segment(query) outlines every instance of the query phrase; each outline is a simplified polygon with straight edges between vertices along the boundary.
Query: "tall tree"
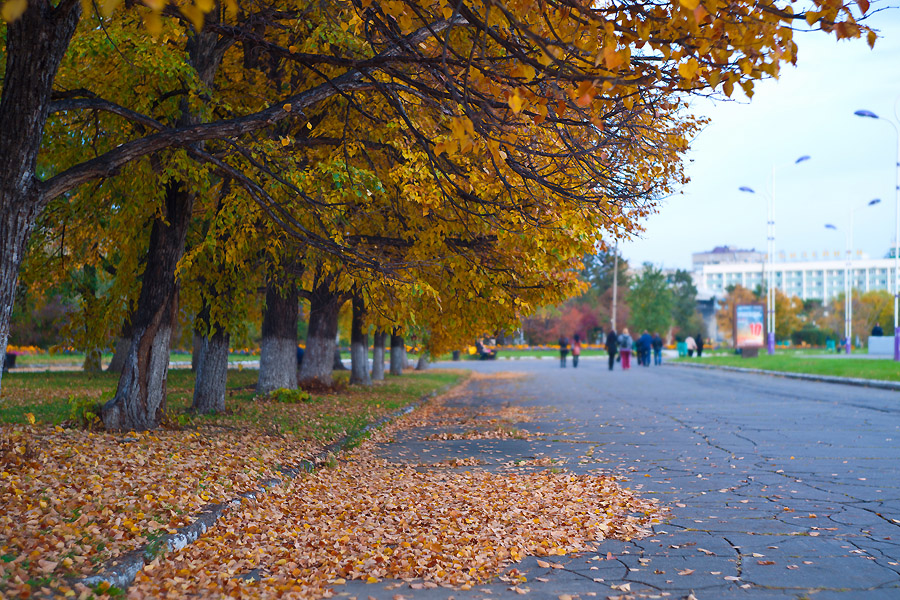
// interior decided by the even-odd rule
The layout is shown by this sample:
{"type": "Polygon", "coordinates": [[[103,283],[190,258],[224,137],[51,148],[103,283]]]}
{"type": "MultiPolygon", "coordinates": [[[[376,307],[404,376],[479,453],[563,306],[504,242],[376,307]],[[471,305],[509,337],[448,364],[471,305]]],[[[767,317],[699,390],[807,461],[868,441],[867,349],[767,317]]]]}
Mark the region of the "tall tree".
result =
{"type": "Polygon", "coordinates": [[[672,292],[672,323],[676,331],[676,336],[682,339],[688,336],[693,336],[703,332],[704,326],[702,318],[697,308],[697,289],[693,282],[691,274],[687,270],[677,269],[668,284],[672,292]]]}
{"type": "Polygon", "coordinates": [[[644,263],[642,271],[632,279],[628,292],[628,301],[631,311],[628,325],[633,333],[637,336],[642,331],[658,332],[663,335],[667,332],[672,323],[673,295],[667,284],[665,276],[661,270],[650,263],[644,263]]]}

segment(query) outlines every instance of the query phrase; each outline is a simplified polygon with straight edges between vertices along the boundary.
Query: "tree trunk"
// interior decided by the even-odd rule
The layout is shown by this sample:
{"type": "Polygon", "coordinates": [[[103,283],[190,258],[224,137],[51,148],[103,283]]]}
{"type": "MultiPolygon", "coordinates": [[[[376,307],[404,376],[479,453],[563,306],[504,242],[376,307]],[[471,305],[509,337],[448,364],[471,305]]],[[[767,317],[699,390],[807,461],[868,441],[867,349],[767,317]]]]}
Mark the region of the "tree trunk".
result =
{"type": "Polygon", "coordinates": [[[390,375],[401,375],[406,362],[404,338],[399,335],[399,330],[395,329],[391,335],[390,344],[390,375]]]}
{"type": "Polygon", "coordinates": [[[124,367],[125,359],[132,342],[131,318],[129,315],[123,324],[120,335],[117,339],[112,359],[107,367],[107,372],[116,372],[121,373],[124,367]]]}
{"type": "Polygon", "coordinates": [[[362,297],[357,294],[352,298],[352,309],[353,307],[351,330],[351,369],[350,384],[371,385],[368,360],[368,335],[365,329],[365,306],[362,297]]]}
{"type": "Polygon", "coordinates": [[[191,371],[196,373],[198,366],[200,354],[203,351],[202,346],[204,343],[204,337],[195,327],[192,332],[192,342],[191,365],[191,371]]]}
{"type": "Polygon", "coordinates": [[[0,97],[0,356],[5,356],[19,270],[35,222],[46,201],[41,192],[41,183],[35,175],[37,159],[49,110],[54,79],[80,18],[81,4],[79,0],[63,0],[55,6],[48,0],[29,0],[23,15],[6,26],[6,64],[0,97]]]}
{"type": "Polygon", "coordinates": [[[381,381],[385,379],[384,366],[385,342],[385,333],[381,330],[376,330],[373,336],[373,358],[371,378],[374,381],[381,381]]]}
{"type": "Polygon", "coordinates": [[[201,336],[197,361],[197,367],[193,398],[191,410],[200,413],[217,413],[225,411],[225,397],[227,378],[228,355],[230,336],[219,326],[211,336],[201,336]]]}
{"type": "MultiPolygon", "coordinates": [[[[194,199],[193,192],[177,180],[165,183],[164,218],[154,222],[151,232],[147,263],[142,282],[141,292],[132,322],[132,344],[127,356],[115,397],[103,406],[101,414],[105,427],[114,430],[130,429],[143,430],[158,427],[166,408],[166,384],[172,336],[177,320],[178,286],[175,272],[184,251],[186,233],[190,223],[194,199]]],[[[190,64],[196,71],[200,81],[211,86],[225,47],[217,47],[218,35],[208,29],[191,36],[186,45],[190,64]]],[[[199,119],[191,113],[186,98],[181,104],[177,125],[181,126],[199,123],[199,119]]],[[[218,14],[214,11],[206,17],[211,21],[218,14]]]]}
{"type": "Polygon", "coordinates": [[[266,394],[277,389],[297,389],[297,331],[299,308],[299,296],[295,280],[289,276],[290,284],[285,284],[280,279],[271,279],[266,286],[266,305],[263,319],[259,377],[257,387],[257,394],[266,394]]]}
{"type": "Polygon", "coordinates": [[[83,372],[96,373],[102,372],[102,354],[100,348],[93,348],[86,351],[83,366],[83,372]]]}
{"type": "Polygon", "coordinates": [[[154,222],[151,232],[147,264],[143,277],[141,292],[132,321],[132,343],[128,352],[115,396],[102,407],[102,417],[105,427],[112,430],[145,430],[158,427],[166,408],[166,385],[170,343],[177,316],[177,283],[175,271],[184,251],[185,237],[190,220],[194,196],[176,182],[167,184],[165,198],[165,219],[154,222]]]}
{"type": "Polygon", "coordinates": [[[343,299],[339,293],[332,290],[331,286],[335,278],[334,276],[317,277],[315,285],[309,295],[310,303],[310,311],[306,350],[298,379],[301,384],[314,382],[331,386],[338,327],[338,316],[343,299]]]}
{"type": "Polygon", "coordinates": [[[335,348],[333,356],[334,357],[332,371],[346,371],[347,369],[343,362],[339,345],[338,338],[335,341],[335,348]]]}
{"type": "Polygon", "coordinates": [[[426,353],[423,351],[419,356],[415,370],[420,371],[426,370],[428,366],[428,359],[426,353]]]}

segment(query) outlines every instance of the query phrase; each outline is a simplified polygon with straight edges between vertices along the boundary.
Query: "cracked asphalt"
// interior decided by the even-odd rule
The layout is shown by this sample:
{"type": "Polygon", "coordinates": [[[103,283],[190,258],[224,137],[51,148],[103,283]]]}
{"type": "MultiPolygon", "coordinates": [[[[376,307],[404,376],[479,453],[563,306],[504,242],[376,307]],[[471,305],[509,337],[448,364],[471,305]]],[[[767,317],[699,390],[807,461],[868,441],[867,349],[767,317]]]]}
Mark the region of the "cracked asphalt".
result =
{"type": "MultiPolygon", "coordinates": [[[[603,541],[595,554],[552,558],[564,568],[541,568],[533,557],[514,565],[528,580],[529,595],[538,597],[617,598],[778,599],[900,599],[900,392],[717,371],[685,369],[670,366],[608,371],[605,361],[583,359],[578,369],[560,369],[558,360],[546,360],[439,363],[431,367],[470,368],[479,372],[524,371],[525,378],[474,381],[453,403],[474,408],[512,405],[540,409],[540,416],[517,427],[540,435],[529,440],[424,440],[431,431],[410,430],[378,450],[393,461],[429,462],[476,457],[484,463],[474,468],[499,469],[512,460],[544,459],[574,472],[612,471],[627,478],[626,485],[671,507],[670,518],[654,528],[653,536],[632,542],[603,541]]],[[[338,596],[366,598],[516,598],[520,596],[502,581],[466,590],[412,588],[404,582],[384,581],[376,585],[349,581],[338,596]]]]}

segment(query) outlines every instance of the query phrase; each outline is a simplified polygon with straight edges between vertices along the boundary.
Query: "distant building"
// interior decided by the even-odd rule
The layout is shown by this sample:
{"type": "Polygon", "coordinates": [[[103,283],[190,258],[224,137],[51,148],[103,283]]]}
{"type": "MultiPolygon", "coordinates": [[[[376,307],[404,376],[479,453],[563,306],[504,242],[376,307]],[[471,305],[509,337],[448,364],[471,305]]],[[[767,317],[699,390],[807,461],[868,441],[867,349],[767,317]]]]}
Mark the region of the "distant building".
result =
{"type": "MultiPolygon", "coordinates": [[[[725,245],[710,252],[695,253],[692,272],[695,285],[698,289],[698,297],[702,299],[721,298],[726,296],[728,286],[739,285],[751,290],[766,284],[766,255],[754,250],[739,250],[725,245]]],[[[774,285],[786,295],[799,297],[804,300],[817,299],[827,302],[844,292],[846,258],[840,253],[834,253],[833,258],[792,259],[786,260],[783,254],[774,263],[774,285]]],[[[891,290],[893,279],[893,258],[872,259],[859,253],[850,263],[850,281],[852,288],[863,293],[873,290],[891,290]]]]}
{"type": "Polygon", "coordinates": [[[733,246],[718,246],[711,251],[692,253],[692,262],[694,270],[701,266],[708,265],[746,263],[759,263],[764,261],[765,254],[754,249],[739,249],[733,246]]]}

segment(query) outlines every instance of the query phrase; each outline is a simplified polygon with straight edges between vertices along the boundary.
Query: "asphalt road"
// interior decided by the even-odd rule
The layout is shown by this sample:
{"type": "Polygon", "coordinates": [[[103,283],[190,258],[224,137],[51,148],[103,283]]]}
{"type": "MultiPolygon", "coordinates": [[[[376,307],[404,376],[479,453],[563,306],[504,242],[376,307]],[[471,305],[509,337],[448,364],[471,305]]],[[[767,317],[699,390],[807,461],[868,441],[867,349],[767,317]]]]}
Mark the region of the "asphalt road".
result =
{"type": "MultiPolygon", "coordinates": [[[[479,371],[527,371],[528,378],[470,385],[469,393],[455,401],[472,406],[506,404],[552,408],[552,418],[524,423],[521,428],[546,433],[535,440],[477,440],[427,441],[413,431],[380,449],[395,461],[481,457],[489,469],[513,457],[566,459],[565,467],[576,472],[601,468],[627,475],[630,487],[671,507],[671,518],[657,527],[651,537],[628,543],[603,541],[599,553],[611,552],[615,560],[591,561],[588,556],[562,558],[566,569],[542,569],[531,557],[516,566],[528,576],[532,597],[665,598],[730,599],[899,599],[900,589],[900,393],[835,384],[816,383],[765,376],[664,366],[608,372],[605,361],[583,359],[578,369],[560,369],[557,360],[439,363],[431,368],[464,367],[479,371]],[[584,459],[586,447],[595,447],[589,461],[584,459]],[[630,591],[622,592],[621,584],[630,582],[630,591]]],[[[521,597],[499,583],[467,591],[441,589],[417,590],[352,582],[339,595],[382,598],[482,598],[521,597]]]]}

